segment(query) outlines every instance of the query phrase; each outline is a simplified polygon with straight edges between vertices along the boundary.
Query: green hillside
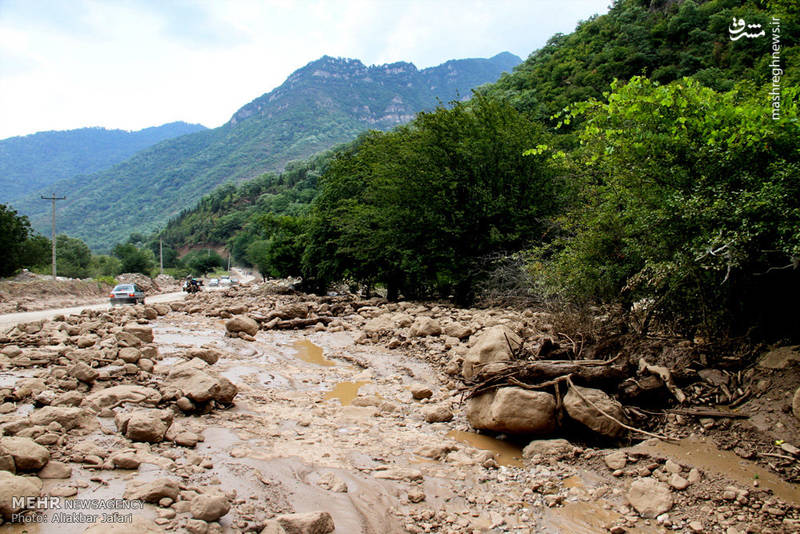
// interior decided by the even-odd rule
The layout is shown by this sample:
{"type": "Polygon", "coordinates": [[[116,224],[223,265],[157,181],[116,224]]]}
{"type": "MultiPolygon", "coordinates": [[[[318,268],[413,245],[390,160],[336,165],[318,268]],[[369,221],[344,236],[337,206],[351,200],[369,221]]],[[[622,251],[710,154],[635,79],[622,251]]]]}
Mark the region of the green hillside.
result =
{"type": "MultiPolygon", "coordinates": [[[[246,105],[236,112],[228,123],[218,128],[161,143],[104,172],[65,180],[52,186],[51,190],[68,197],[59,206],[59,231],[81,238],[96,250],[106,250],[133,232],[150,233],[222,183],[248,180],[269,171],[280,171],[288,162],[304,158],[339,143],[347,141],[369,128],[385,129],[407,122],[420,110],[432,108],[438,102],[469,94],[474,86],[493,81],[520,61],[516,56],[504,53],[489,59],[456,60],[421,71],[409,62],[367,67],[357,60],[324,57],[296,71],[281,86],[246,105]]],[[[34,228],[44,229],[48,223],[48,211],[36,194],[14,204],[20,212],[28,215],[34,228]]]]}
{"type": "Polygon", "coordinates": [[[139,151],[165,140],[204,130],[202,125],[173,122],[162,126],[146,128],[138,131],[110,130],[102,128],[84,128],[66,131],[50,131],[0,140],[0,202],[12,202],[32,192],[64,179],[93,173],[106,169],[127,159],[139,151]]]}

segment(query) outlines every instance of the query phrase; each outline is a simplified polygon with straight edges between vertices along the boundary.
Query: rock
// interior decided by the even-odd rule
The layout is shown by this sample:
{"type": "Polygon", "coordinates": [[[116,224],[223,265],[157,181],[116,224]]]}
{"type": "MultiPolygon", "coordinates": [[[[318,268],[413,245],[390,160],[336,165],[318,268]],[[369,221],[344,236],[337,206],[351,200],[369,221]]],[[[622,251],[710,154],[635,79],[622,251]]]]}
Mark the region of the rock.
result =
{"type": "Polygon", "coordinates": [[[96,380],[99,375],[98,371],[92,368],[83,362],[78,362],[70,367],[67,372],[71,376],[87,384],[91,384],[96,380]]]}
{"type": "Polygon", "coordinates": [[[673,488],[680,491],[686,489],[690,485],[689,481],[677,473],[673,473],[669,479],[669,485],[673,488]]]}
{"type": "Polygon", "coordinates": [[[604,456],[604,461],[608,468],[614,471],[619,469],[623,469],[627,463],[627,457],[624,451],[614,451],[609,453],[604,456]]]}
{"type": "Polygon", "coordinates": [[[442,404],[431,406],[423,409],[423,414],[425,421],[429,423],[446,422],[453,420],[454,415],[449,406],[442,404]]]}
{"type": "Polygon", "coordinates": [[[426,399],[432,397],[433,393],[431,389],[427,386],[422,384],[413,384],[410,388],[411,394],[414,399],[419,400],[426,399]]]}
{"type": "Polygon", "coordinates": [[[694,484],[698,482],[702,479],[702,476],[700,472],[697,468],[692,468],[689,473],[688,476],[688,481],[690,484],[694,484]]]}
{"type": "Polygon", "coordinates": [[[37,471],[46,465],[49,460],[50,456],[48,449],[38,444],[32,439],[28,437],[0,437],[0,456],[4,455],[8,455],[12,457],[15,465],[16,472],[31,471],[37,471]]]}
{"type": "Polygon", "coordinates": [[[441,460],[445,458],[448,453],[458,450],[457,446],[447,443],[443,444],[437,445],[430,444],[424,445],[416,450],[415,454],[422,457],[437,460],[441,460]]]}
{"type": "Polygon", "coordinates": [[[472,330],[458,322],[454,322],[445,325],[443,329],[444,332],[447,336],[459,339],[463,339],[467,337],[472,334],[472,330]]]}
{"type": "Polygon", "coordinates": [[[259,326],[257,322],[251,318],[243,315],[238,315],[226,321],[225,326],[228,333],[237,334],[240,332],[244,332],[251,336],[255,336],[259,330],[259,326]]]}
{"type": "Polygon", "coordinates": [[[62,426],[64,430],[77,430],[79,434],[84,434],[92,432],[99,429],[100,425],[95,416],[90,412],[84,408],[72,407],[60,407],[48,406],[36,410],[29,416],[29,422],[33,425],[46,426],[53,422],[57,422],[62,426]]]}
{"type": "Polygon", "coordinates": [[[626,497],[630,503],[643,518],[653,519],[659,515],[667,512],[673,507],[673,499],[669,488],[655,479],[647,477],[636,480],[632,483],[626,497]]]}
{"type": "MultiPolygon", "coordinates": [[[[281,527],[286,534],[328,534],[334,531],[335,527],[332,516],[327,512],[311,512],[309,513],[300,513],[279,515],[273,522],[281,527]]],[[[266,532],[282,532],[279,530],[269,530],[270,520],[266,529],[262,530],[262,534],[266,532]]]]}
{"type": "Polygon", "coordinates": [[[209,524],[203,520],[195,519],[190,519],[186,521],[185,530],[190,534],[208,534],[209,528],[209,524]]]}
{"type": "Polygon", "coordinates": [[[111,458],[112,465],[120,469],[138,469],[139,465],[141,464],[141,460],[133,453],[115,453],[111,458]]]}
{"type": "Polygon", "coordinates": [[[0,354],[7,356],[9,358],[16,358],[22,354],[22,350],[18,346],[14,345],[8,345],[0,349],[0,354]]]}
{"type": "Polygon", "coordinates": [[[411,326],[409,333],[409,337],[421,337],[439,335],[442,333],[442,328],[440,324],[437,320],[430,317],[423,316],[417,318],[411,326]]]}
{"type": "Polygon", "coordinates": [[[65,463],[59,461],[51,460],[45,466],[38,474],[39,479],[69,479],[72,475],[72,468],[65,463]]]}
{"type": "Polygon", "coordinates": [[[123,347],[118,352],[118,358],[122,359],[125,363],[136,363],[140,360],[142,355],[140,350],[134,347],[123,347]]]}
{"type": "Polygon", "coordinates": [[[516,387],[503,387],[467,400],[466,414],[468,422],[473,428],[501,432],[529,434],[546,434],[555,429],[555,400],[551,394],[541,391],[531,391],[516,387]]]}
{"type": "Polygon", "coordinates": [[[103,389],[95,392],[87,396],[85,400],[85,404],[99,411],[104,408],[108,408],[120,405],[125,403],[155,405],[161,401],[161,395],[156,389],[138,385],[119,385],[103,389]]]}
{"type": "Polygon", "coordinates": [[[667,472],[672,473],[681,473],[682,469],[681,465],[677,463],[670,459],[667,459],[664,466],[667,472]]]}
{"type": "Polygon", "coordinates": [[[800,386],[795,392],[793,398],[792,405],[792,409],[794,416],[798,419],[800,419],[800,386]]]}
{"type": "Polygon", "coordinates": [[[166,315],[172,311],[170,306],[166,304],[154,304],[152,307],[155,309],[159,316],[163,316],[166,315]]]}
{"type": "Polygon", "coordinates": [[[123,329],[124,333],[132,334],[145,343],[152,343],[154,339],[153,332],[152,328],[148,326],[131,323],[125,325],[123,329]]]}
{"type": "Polygon", "coordinates": [[[96,335],[88,334],[77,337],[76,344],[79,348],[84,348],[91,347],[95,345],[99,338],[96,335]]]}
{"type": "Polygon", "coordinates": [[[698,371],[698,374],[703,381],[711,385],[718,387],[722,385],[728,385],[729,381],[729,377],[719,370],[717,369],[709,368],[707,369],[702,369],[698,371]]]}
{"type": "Polygon", "coordinates": [[[177,433],[173,438],[172,441],[177,445],[191,448],[195,447],[200,440],[200,436],[193,432],[187,431],[177,433]]]}
{"type": "Polygon", "coordinates": [[[531,441],[523,450],[523,458],[528,459],[532,458],[538,454],[545,457],[560,458],[572,456],[576,449],[568,440],[559,438],[560,439],[538,440],[531,441]]]}
{"type": "Polygon", "coordinates": [[[177,481],[166,478],[160,478],[150,482],[136,481],[130,482],[126,487],[123,498],[131,500],[141,500],[150,503],[156,503],[162,498],[167,497],[175,501],[178,497],[180,489],[177,481]]]}
{"type": "Polygon", "coordinates": [[[222,355],[220,351],[210,348],[193,348],[188,351],[189,359],[197,358],[211,365],[216,363],[222,355]]]}
{"type": "Polygon", "coordinates": [[[321,476],[317,484],[319,486],[327,490],[339,493],[348,493],[348,487],[346,483],[332,472],[327,472],[321,476]]]}
{"type": "Polygon", "coordinates": [[[522,343],[521,339],[508,328],[504,326],[495,326],[484,331],[477,339],[474,345],[470,348],[465,357],[462,368],[462,375],[466,380],[470,380],[480,371],[480,367],[490,363],[509,361],[512,357],[509,344],[516,349],[522,343]]]}
{"type": "Polygon", "coordinates": [[[157,318],[159,314],[155,308],[148,306],[146,306],[143,310],[143,314],[146,319],[149,320],[153,320],[157,318]]]}
{"type": "Polygon", "coordinates": [[[417,488],[413,488],[408,490],[407,497],[409,502],[414,503],[418,503],[424,501],[426,497],[425,493],[421,490],[417,488]]]}
{"type": "Polygon", "coordinates": [[[193,518],[209,522],[214,522],[229,512],[231,506],[228,500],[224,495],[218,494],[212,495],[199,495],[191,501],[190,511],[193,518]]]}
{"type": "Polygon", "coordinates": [[[277,317],[283,320],[288,320],[307,317],[309,313],[309,307],[307,303],[294,303],[281,307],[271,314],[273,317],[277,317]]]}
{"type": "Polygon", "coordinates": [[[411,482],[424,479],[421,470],[411,468],[393,467],[389,467],[382,470],[377,470],[372,474],[376,478],[387,480],[403,480],[411,482]]]}
{"type": "Polygon", "coordinates": [[[138,347],[142,345],[142,340],[135,335],[128,332],[123,331],[115,334],[115,336],[117,343],[120,347],[138,347]]]}
{"type": "Polygon", "coordinates": [[[701,521],[697,520],[691,520],[688,525],[690,530],[695,533],[703,533],[704,531],[703,523],[701,521]]]}
{"type": "Polygon", "coordinates": [[[238,393],[238,388],[229,380],[210,369],[207,363],[196,358],[187,362],[180,363],[172,368],[169,373],[167,379],[170,385],[180,390],[183,396],[196,403],[201,403],[215,400],[228,405],[238,393]]]}
{"type": "Polygon", "coordinates": [[[589,400],[608,414],[620,421],[626,420],[621,404],[599,389],[585,388],[578,386],[573,386],[564,397],[564,407],[571,418],[583,424],[596,432],[609,437],[617,438],[623,435],[625,431],[623,427],[606,417],[579,397],[575,390],[579,391],[581,395],[589,400]]]}
{"type": "Polygon", "coordinates": [[[12,515],[24,509],[20,506],[15,506],[14,497],[39,497],[42,488],[42,484],[41,480],[35,477],[29,477],[17,476],[5,471],[0,471],[0,515],[7,521],[11,520],[12,515]]]}
{"type": "Polygon", "coordinates": [[[50,406],[57,406],[76,407],[80,405],[84,398],[83,394],[77,391],[68,391],[61,394],[51,401],[50,406]]]}
{"type": "Polygon", "coordinates": [[[378,334],[392,332],[395,330],[394,323],[390,317],[386,315],[382,315],[368,320],[361,328],[363,331],[369,334],[378,334]]]}
{"type": "Polygon", "coordinates": [[[115,421],[119,430],[127,437],[133,441],[155,443],[163,441],[165,435],[173,420],[172,412],[168,410],[146,409],[135,411],[131,413],[124,412],[117,415],[115,421]]]}

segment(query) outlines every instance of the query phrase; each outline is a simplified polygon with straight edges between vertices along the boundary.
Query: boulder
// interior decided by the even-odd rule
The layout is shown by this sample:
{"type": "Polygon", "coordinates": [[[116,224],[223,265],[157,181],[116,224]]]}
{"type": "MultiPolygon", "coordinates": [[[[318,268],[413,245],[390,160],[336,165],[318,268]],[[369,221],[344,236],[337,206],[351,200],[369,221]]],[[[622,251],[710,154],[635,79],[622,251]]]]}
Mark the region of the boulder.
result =
{"type": "Polygon", "coordinates": [[[12,515],[23,510],[21,506],[15,506],[14,497],[39,497],[42,488],[42,484],[41,480],[35,477],[29,477],[17,476],[11,473],[4,471],[0,471],[0,515],[7,521],[11,520],[12,515]]]}
{"type": "Polygon", "coordinates": [[[193,348],[188,351],[188,358],[190,359],[197,358],[211,365],[216,363],[222,355],[221,351],[211,348],[193,348]]]}
{"type": "Polygon", "coordinates": [[[439,321],[430,317],[423,316],[417,318],[411,326],[408,334],[412,337],[421,337],[439,335],[442,333],[442,328],[439,321]]]}
{"type": "Polygon", "coordinates": [[[138,347],[142,345],[142,340],[138,337],[128,332],[123,331],[115,334],[115,338],[117,343],[120,347],[138,347]]]}
{"type": "Polygon", "coordinates": [[[151,327],[134,323],[129,323],[124,326],[123,332],[134,335],[135,336],[145,343],[152,343],[154,339],[153,331],[151,327]]]}
{"type": "Polygon", "coordinates": [[[444,333],[448,336],[456,338],[460,340],[466,338],[472,334],[472,330],[468,327],[460,323],[456,322],[451,322],[453,323],[446,324],[443,329],[444,333]]]}
{"type": "Polygon", "coordinates": [[[7,455],[12,457],[14,462],[16,472],[31,471],[37,471],[43,467],[48,463],[50,457],[48,449],[40,445],[30,438],[26,437],[2,437],[0,440],[0,456],[7,455]]]}
{"type": "Polygon", "coordinates": [[[392,332],[395,330],[394,323],[388,315],[382,315],[368,320],[361,328],[363,331],[369,334],[376,334],[392,332]]]}
{"type": "Polygon", "coordinates": [[[423,409],[423,414],[425,421],[429,423],[444,422],[448,422],[453,419],[454,415],[450,408],[445,405],[442,404],[438,405],[430,406],[423,409]]]}
{"type": "Polygon", "coordinates": [[[555,400],[551,394],[541,391],[532,391],[516,387],[504,387],[472,398],[467,401],[466,414],[468,422],[473,428],[492,431],[519,434],[545,434],[551,432],[556,426],[555,413],[556,405],[555,400]]]}
{"type": "Polygon", "coordinates": [[[69,479],[72,475],[72,467],[63,462],[51,460],[45,466],[38,474],[39,479],[69,479]]]}
{"type": "Polygon", "coordinates": [[[163,441],[166,433],[173,420],[173,413],[169,410],[145,409],[135,411],[131,413],[120,413],[115,418],[115,422],[118,428],[125,436],[133,441],[142,442],[155,443],[163,441]]]}
{"type": "Polygon", "coordinates": [[[167,304],[155,304],[152,306],[154,310],[155,309],[159,316],[161,316],[166,315],[172,311],[171,307],[167,304]]]}
{"type": "Polygon", "coordinates": [[[509,361],[512,357],[510,345],[515,349],[520,346],[522,342],[520,338],[506,326],[499,325],[488,329],[481,333],[465,356],[462,368],[462,375],[466,380],[470,380],[479,372],[481,367],[491,363],[509,361]]]}
{"type": "Polygon", "coordinates": [[[673,499],[670,489],[664,484],[653,478],[648,477],[635,480],[632,484],[627,494],[627,498],[630,503],[643,518],[653,519],[660,515],[669,511],[673,505],[673,499]]]}
{"type": "Polygon", "coordinates": [[[33,425],[46,426],[53,422],[57,422],[66,430],[78,430],[80,434],[84,434],[92,432],[99,429],[100,425],[95,416],[86,409],[77,407],[60,407],[48,406],[36,410],[29,416],[29,422],[33,425]]]}
{"type": "Polygon", "coordinates": [[[131,500],[140,500],[150,503],[156,503],[166,497],[176,501],[180,491],[178,481],[166,478],[160,478],[149,482],[139,481],[131,481],[126,487],[123,498],[131,500]]]}
{"type": "Polygon", "coordinates": [[[142,356],[141,352],[138,348],[134,347],[122,347],[118,352],[118,358],[122,359],[125,363],[136,363],[140,360],[142,356]]]}
{"type": "Polygon", "coordinates": [[[238,334],[239,332],[243,332],[251,336],[255,336],[259,329],[258,323],[250,317],[243,315],[238,315],[226,321],[225,326],[228,333],[233,334],[238,334]]]}
{"type": "Polygon", "coordinates": [[[285,320],[300,318],[306,318],[309,313],[309,307],[307,303],[294,303],[287,305],[280,308],[270,314],[273,318],[276,317],[285,320]]]}
{"type": "Polygon", "coordinates": [[[280,515],[273,520],[267,522],[266,526],[261,532],[265,534],[328,534],[336,530],[332,516],[327,512],[310,512],[308,513],[300,513],[280,515]]]}
{"type": "Polygon", "coordinates": [[[125,403],[155,405],[161,401],[161,395],[156,389],[138,385],[119,385],[103,389],[92,393],[85,398],[84,404],[99,411],[104,408],[110,408],[125,403]]]}
{"type": "Polygon", "coordinates": [[[207,363],[199,359],[194,359],[177,365],[169,372],[167,380],[170,385],[181,391],[183,395],[194,402],[201,403],[215,400],[227,404],[231,402],[238,392],[238,388],[226,378],[211,370],[207,363]]]}
{"type": "Polygon", "coordinates": [[[410,386],[410,390],[412,397],[416,400],[421,400],[431,398],[433,394],[432,390],[427,386],[423,384],[414,384],[410,386]]]}
{"type": "Polygon", "coordinates": [[[199,495],[192,499],[190,507],[190,512],[193,518],[209,522],[217,521],[218,519],[227,514],[231,507],[230,503],[224,495],[218,494],[210,495],[199,495]]]}
{"type": "Polygon", "coordinates": [[[96,335],[89,334],[83,335],[77,338],[76,345],[80,348],[86,348],[91,347],[95,345],[99,338],[96,335]]]}
{"type": "Polygon", "coordinates": [[[529,459],[537,455],[558,459],[571,456],[573,455],[576,449],[568,440],[559,438],[555,439],[535,440],[530,442],[523,450],[523,459],[529,459]]]}
{"type": "Polygon", "coordinates": [[[99,376],[99,372],[83,362],[77,362],[68,369],[68,374],[76,379],[88,384],[92,384],[99,376]]]}
{"type": "Polygon", "coordinates": [[[567,413],[571,418],[583,424],[598,433],[613,438],[617,438],[624,434],[625,429],[617,423],[605,416],[581,398],[575,390],[605,412],[620,421],[625,422],[625,417],[622,405],[601,390],[577,386],[573,386],[564,397],[564,406],[567,413]]]}
{"type": "Polygon", "coordinates": [[[604,462],[608,468],[614,471],[622,469],[626,466],[627,462],[627,456],[624,451],[617,450],[607,453],[604,457],[604,462]]]}

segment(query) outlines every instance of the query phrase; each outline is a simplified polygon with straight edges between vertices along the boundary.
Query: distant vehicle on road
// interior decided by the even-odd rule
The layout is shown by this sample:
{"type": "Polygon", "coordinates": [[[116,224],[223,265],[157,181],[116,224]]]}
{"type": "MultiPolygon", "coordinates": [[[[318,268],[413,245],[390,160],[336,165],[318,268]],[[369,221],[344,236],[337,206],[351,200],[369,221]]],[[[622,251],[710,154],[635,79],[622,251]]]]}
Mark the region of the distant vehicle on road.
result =
{"type": "Polygon", "coordinates": [[[237,285],[239,284],[239,280],[236,278],[231,278],[230,281],[231,285],[237,285]]]}
{"type": "Polygon", "coordinates": [[[230,277],[226,277],[222,276],[219,282],[221,286],[230,286],[232,283],[230,277]]]}
{"type": "Polygon", "coordinates": [[[215,278],[211,278],[209,281],[208,285],[211,287],[214,287],[219,286],[220,282],[219,279],[215,278]]]}
{"type": "Polygon", "coordinates": [[[109,298],[111,306],[119,304],[131,303],[132,304],[145,303],[145,293],[137,284],[118,284],[112,291],[109,298]]]}

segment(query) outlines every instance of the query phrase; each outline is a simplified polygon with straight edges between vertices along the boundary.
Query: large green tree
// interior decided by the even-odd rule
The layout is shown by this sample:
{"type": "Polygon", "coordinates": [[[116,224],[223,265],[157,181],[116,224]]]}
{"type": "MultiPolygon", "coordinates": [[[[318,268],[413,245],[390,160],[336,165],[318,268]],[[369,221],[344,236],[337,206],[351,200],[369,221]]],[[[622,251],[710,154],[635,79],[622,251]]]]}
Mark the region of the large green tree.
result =
{"type": "Polygon", "coordinates": [[[72,238],[62,234],[56,237],[57,267],[57,273],[63,276],[77,278],[84,278],[90,275],[89,268],[92,256],[89,247],[80,239],[72,238]]]}
{"type": "Polygon", "coordinates": [[[3,252],[0,256],[0,276],[8,276],[13,274],[22,267],[25,257],[26,240],[32,232],[27,216],[19,216],[16,211],[4,204],[0,204],[0,248],[3,252]]]}
{"type": "Polygon", "coordinates": [[[713,332],[743,333],[750,326],[761,327],[761,333],[780,336],[790,331],[794,315],[791,311],[800,295],[800,132],[797,110],[797,87],[785,90],[780,120],[773,120],[763,92],[746,86],[721,94],[688,78],[662,86],[640,76],[627,83],[616,82],[606,102],[592,101],[576,106],[573,112],[586,120],[580,135],[583,148],[573,153],[573,175],[582,179],[582,187],[573,210],[560,220],[565,233],[550,251],[540,251],[542,259],[555,250],[554,261],[534,264],[543,276],[557,278],[556,286],[568,297],[586,300],[619,299],[628,304],[644,299],[651,313],[673,321],[684,333],[713,332]]]}
{"type": "Polygon", "coordinates": [[[155,258],[151,250],[147,249],[141,249],[130,243],[123,243],[115,246],[113,250],[113,256],[120,260],[120,268],[122,272],[137,272],[149,276],[155,267],[155,258]]]}

